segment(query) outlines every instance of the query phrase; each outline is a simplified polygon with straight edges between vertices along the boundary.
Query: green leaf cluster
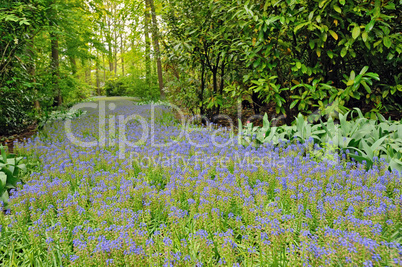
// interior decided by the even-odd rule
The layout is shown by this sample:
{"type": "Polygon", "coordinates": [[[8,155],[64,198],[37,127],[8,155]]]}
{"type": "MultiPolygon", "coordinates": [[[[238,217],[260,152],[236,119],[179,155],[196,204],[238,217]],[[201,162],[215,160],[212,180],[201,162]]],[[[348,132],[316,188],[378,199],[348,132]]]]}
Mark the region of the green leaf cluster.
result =
{"type": "Polygon", "coordinates": [[[330,154],[332,159],[334,159],[334,153],[346,154],[350,158],[352,158],[361,163],[365,163],[367,169],[371,168],[376,162],[382,161],[386,162],[391,170],[402,172],[402,121],[396,121],[386,120],[381,114],[376,114],[376,119],[366,119],[360,109],[356,108],[343,115],[340,113],[337,122],[330,116],[326,122],[321,121],[319,124],[312,124],[300,112],[291,125],[276,126],[276,121],[269,121],[266,113],[263,118],[263,126],[261,127],[249,123],[243,126],[239,120],[239,142],[246,146],[252,144],[259,146],[265,143],[269,143],[276,146],[284,142],[298,142],[309,146],[308,152],[312,154],[316,159],[330,154]],[[320,149],[313,149],[313,145],[318,145],[320,149]]]}
{"type": "Polygon", "coordinates": [[[375,112],[402,108],[399,103],[402,96],[400,85],[401,75],[400,69],[402,46],[401,24],[398,13],[401,8],[400,1],[369,1],[333,0],[309,1],[301,0],[291,1],[277,0],[260,2],[241,0],[223,0],[207,1],[188,0],[184,1],[168,1],[164,18],[168,29],[166,49],[167,59],[176,71],[175,79],[191,78],[201,80],[193,97],[198,97],[201,106],[216,107],[217,93],[224,100],[228,97],[244,98],[251,97],[255,103],[267,103],[274,104],[277,113],[287,114],[288,119],[299,112],[309,113],[318,108],[323,109],[336,100],[341,112],[345,113],[353,107],[370,108],[375,112]],[[224,80],[225,90],[216,90],[215,81],[224,80]],[[218,76],[213,76],[213,68],[208,70],[208,60],[212,66],[218,66],[218,76]],[[224,71],[219,70],[224,62],[225,66],[224,71]]]}
{"type": "Polygon", "coordinates": [[[17,188],[17,183],[21,181],[21,174],[27,171],[26,165],[22,163],[22,157],[15,157],[13,158],[7,155],[5,148],[2,146],[0,146],[0,201],[3,202],[3,206],[7,206],[9,202],[9,198],[10,190],[17,188]]]}

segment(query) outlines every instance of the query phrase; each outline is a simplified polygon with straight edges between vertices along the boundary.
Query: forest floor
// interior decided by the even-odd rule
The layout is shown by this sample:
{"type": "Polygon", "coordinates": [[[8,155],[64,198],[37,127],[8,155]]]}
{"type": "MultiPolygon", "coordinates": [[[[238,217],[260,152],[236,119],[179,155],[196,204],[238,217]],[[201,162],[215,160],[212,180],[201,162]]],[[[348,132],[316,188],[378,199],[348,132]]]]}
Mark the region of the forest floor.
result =
{"type": "MultiPolygon", "coordinates": [[[[0,135],[0,145],[6,146],[8,149],[9,153],[13,153],[14,149],[14,143],[15,141],[19,141],[23,142],[23,141],[28,139],[37,133],[37,125],[38,124],[34,123],[21,132],[10,135],[0,135]]],[[[102,100],[110,102],[115,102],[122,103],[122,101],[126,104],[132,101],[136,101],[136,102],[140,101],[140,98],[136,97],[128,97],[124,96],[120,97],[113,97],[99,96],[98,96],[90,98],[91,102],[96,101],[100,101],[102,100]]]]}
{"type": "Polygon", "coordinates": [[[15,146],[15,152],[37,163],[35,169],[12,196],[6,213],[1,215],[0,261],[3,265],[64,266],[133,266],[164,266],[219,266],[301,266],[305,263],[315,266],[394,266],[402,262],[401,231],[401,180],[381,166],[367,172],[361,164],[309,157],[309,147],[302,144],[275,147],[268,144],[259,147],[245,146],[228,133],[205,127],[184,128],[175,121],[169,109],[158,107],[152,113],[150,105],[135,105],[131,100],[114,98],[104,104],[106,123],[102,124],[99,110],[89,108],[86,114],[72,121],[70,128],[61,120],[45,127],[39,135],[15,146]],[[136,116],[121,128],[122,117],[136,116]],[[99,128],[105,126],[105,139],[101,138],[99,128]],[[149,131],[147,136],[143,141],[144,127],[149,131]],[[155,121],[154,129],[148,124],[155,121]]]}
{"type": "Polygon", "coordinates": [[[35,124],[33,124],[23,131],[22,132],[11,135],[1,136],[0,134],[0,145],[6,146],[8,149],[9,153],[13,153],[14,147],[14,142],[18,140],[21,141],[28,139],[34,135],[37,131],[37,125],[35,124]]]}
{"type": "MultiPolygon", "coordinates": [[[[37,124],[32,124],[26,129],[22,132],[7,136],[0,136],[0,145],[7,146],[10,153],[13,153],[14,143],[16,140],[22,141],[31,137],[37,133],[37,124]]],[[[101,96],[91,97],[91,101],[99,101],[103,100],[109,103],[126,104],[133,101],[136,102],[140,101],[140,98],[136,97],[116,96],[111,97],[101,96]]],[[[243,125],[249,118],[253,118],[252,121],[254,125],[258,126],[262,126],[262,120],[256,116],[254,111],[252,108],[242,109],[241,116],[243,125]]],[[[276,113],[274,104],[269,104],[261,109],[260,115],[267,113],[270,120],[273,118],[279,118],[280,116],[276,113]]],[[[388,119],[389,117],[394,120],[402,120],[402,112],[395,111],[391,111],[381,114],[388,119]]],[[[238,125],[238,120],[239,114],[232,112],[228,114],[232,121],[236,129],[238,125]]],[[[214,122],[218,126],[229,127],[230,125],[227,119],[219,119],[214,122]]],[[[283,119],[276,122],[278,126],[284,124],[284,120],[283,119]]],[[[176,114],[176,119],[180,120],[179,114],[176,114]]]]}

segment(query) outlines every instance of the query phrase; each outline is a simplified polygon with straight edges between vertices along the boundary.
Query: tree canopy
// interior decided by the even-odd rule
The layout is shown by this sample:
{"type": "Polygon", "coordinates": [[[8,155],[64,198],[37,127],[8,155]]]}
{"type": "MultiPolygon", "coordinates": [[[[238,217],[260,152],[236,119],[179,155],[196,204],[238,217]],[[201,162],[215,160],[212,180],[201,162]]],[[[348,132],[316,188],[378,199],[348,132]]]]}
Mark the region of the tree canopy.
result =
{"type": "Polygon", "coordinates": [[[65,107],[93,95],[129,95],[151,99],[166,98],[195,114],[203,114],[210,118],[220,113],[233,111],[232,107],[245,100],[251,102],[255,113],[261,113],[269,107],[290,119],[299,112],[308,114],[318,109],[325,113],[331,108],[343,113],[355,106],[361,108],[369,115],[377,112],[388,113],[402,108],[401,61],[401,5],[400,1],[304,0],[255,1],[245,0],[171,0],[165,1],[143,0],[92,0],[88,1],[76,0],[26,0],[22,1],[3,1],[0,6],[0,135],[22,130],[44,112],[59,107],[65,107]]]}

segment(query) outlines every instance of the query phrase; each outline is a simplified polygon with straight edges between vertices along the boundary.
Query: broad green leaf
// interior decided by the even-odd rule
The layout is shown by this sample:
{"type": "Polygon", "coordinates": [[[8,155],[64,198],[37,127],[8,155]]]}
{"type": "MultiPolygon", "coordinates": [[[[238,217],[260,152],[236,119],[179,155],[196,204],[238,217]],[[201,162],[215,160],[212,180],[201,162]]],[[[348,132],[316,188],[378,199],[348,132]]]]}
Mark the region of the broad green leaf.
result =
{"type": "Polygon", "coordinates": [[[0,148],[2,159],[1,161],[4,163],[7,163],[7,158],[5,150],[6,149],[2,146],[0,146],[0,148]]]}
{"type": "Polygon", "coordinates": [[[338,40],[338,36],[334,31],[330,30],[329,31],[329,32],[334,39],[337,40],[338,40]]]}
{"type": "Polygon", "coordinates": [[[370,88],[364,80],[363,80],[360,82],[366,90],[368,94],[369,93],[370,94],[372,92],[370,88]]]}
{"type": "Polygon", "coordinates": [[[300,29],[306,25],[310,23],[311,22],[304,22],[306,23],[302,23],[298,25],[294,28],[294,33],[295,33],[300,29]]]}
{"type": "Polygon", "coordinates": [[[13,174],[7,167],[3,167],[0,171],[4,172],[7,176],[9,178],[10,178],[14,175],[13,174]]]}
{"type": "Polygon", "coordinates": [[[296,106],[299,100],[297,99],[295,100],[291,103],[291,104],[289,108],[291,109],[295,106],[296,106]]]}
{"type": "Polygon", "coordinates": [[[24,172],[27,172],[27,168],[25,164],[19,164],[18,166],[17,164],[17,169],[18,169],[24,172]]]}
{"type": "Polygon", "coordinates": [[[7,205],[9,202],[9,194],[7,190],[6,189],[0,197],[0,201],[4,201],[2,202],[7,205]]]}
{"type": "Polygon", "coordinates": [[[353,95],[354,98],[359,100],[360,98],[360,93],[356,91],[355,92],[354,90],[353,95]]]}
{"type": "Polygon", "coordinates": [[[7,181],[7,175],[5,173],[1,172],[0,173],[0,191],[1,193],[3,189],[6,185],[7,181]]]}
{"type": "Polygon", "coordinates": [[[342,13],[342,11],[340,7],[336,5],[333,6],[335,7],[333,7],[336,12],[341,13],[342,13]]]}
{"type": "Polygon", "coordinates": [[[384,38],[383,41],[385,47],[390,48],[392,44],[392,41],[391,40],[388,36],[384,38]]]}
{"type": "Polygon", "coordinates": [[[374,48],[377,47],[381,42],[382,44],[383,39],[382,41],[381,39],[377,41],[373,44],[374,48]]]}
{"type": "Polygon", "coordinates": [[[311,11],[308,17],[309,21],[311,21],[314,15],[314,11],[315,10],[311,11]]]}
{"type": "Polygon", "coordinates": [[[352,31],[352,35],[353,39],[357,39],[360,34],[360,28],[359,26],[355,26],[353,30],[352,31]]]}
{"type": "Polygon", "coordinates": [[[367,157],[362,156],[358,156],[354,154],[349,153],[348,155],[352,158],[353,158],[357,161],[361,163],[364,161],[366,161],[366,169],[369,169],[373,164],[372,160],[371,160],[366,156],[367,157]]]}
{"type": "Polygon", "coordinates": [[[369,72],[365,74],[365,75],[374,79],[378,81],[380,81],[379,75],[376,73],[369,72]]]}
{"type": "Polygon", "coordinates": [[[367,41],[368,35],[367,31],[364,31],[362,34],[362,39],[365,43],[367,41]]]}
{"type": "Polygon", "coordinates": [[[315,42],[312,40],[310,40],[309,43],[310,48],[313,49],[314,49],[315,46],[315,42]]]}
{"type": "Polygon", "coordinates": [[[361,70],[359,74],[361,75],[366,73],[369,67],[368,66],[364,66],[362,70],[361,70]]]}
{"type": "Polygon", "coordinates": [[[327,50],[327,55],[330,56],[328,57],[332,59],[334,54],[333,53],[331,50],[327,50]]]}
{"type": "Polygon", "coordinates": [[[392,171],[398,171],[401,175],[402,171],[402,162],[396,159],[391,159],[390,164],[389,162],[390,166],[390,167],[392,171]]]}
{"type": "Polygon", "coordinates": [[[345,55],[347,54],[347,48],[345,47],[343,47],[340,54],[342,58],[346,56],[345,55]]]}
{"type": "Polygon", "coordinates": [[[265,113],[263,117],[263,128],[268,129],[270,128],[270,122],[269,122],[267,113],[265,113]]]}
{"type": "Polygon", "coordinates": [[[366,25],[365,30],[367,33],[371,31],[373,29],[375,22],[375,20],[372,20],[366,25]]]}
{"type": "Polygon", "coordinates": [[[261,29],[259,33],[259,37],[258,38],[260,42],[264,40],[264,31],[261,29]]]}
{"type": "Polygon", "coordinates": [[[385,139],[389,137],[387,136],[385,136],[383,137],[378,140],[373,144],[372,143],[371,148],[373,152],[379,148],[379,146],[381,146],[385,139]]]}

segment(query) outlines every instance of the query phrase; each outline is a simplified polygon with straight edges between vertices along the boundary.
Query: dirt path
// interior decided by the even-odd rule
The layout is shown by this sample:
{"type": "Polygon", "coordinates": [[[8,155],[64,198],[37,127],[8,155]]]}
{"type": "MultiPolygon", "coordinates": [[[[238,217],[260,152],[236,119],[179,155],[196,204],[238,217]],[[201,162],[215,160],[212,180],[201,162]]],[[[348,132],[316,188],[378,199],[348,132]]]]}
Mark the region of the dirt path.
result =
{"type": "MultiPolygon", "coordinates": [[[[0,145],[5,146],[8,148],[9,153],[13,153],[14,147],[14,142],[18,140],[18,141],[22,142],[30,138],[37,133],[37,124],[33,124],[30,126],[25,130],[23,132],[7,136],[0,136],[0,145]]],[[[133,102],[139,102],[140,100],[139,98],[133,97],[111,97],[102,96],[98,97],[94,97],[91,102],[82,102],[84,103],[88,103],[95,102],[104,101],[108,104],[112,103],[116,105],[116,107],[121,106],[134,105],[133,102]]]]}

